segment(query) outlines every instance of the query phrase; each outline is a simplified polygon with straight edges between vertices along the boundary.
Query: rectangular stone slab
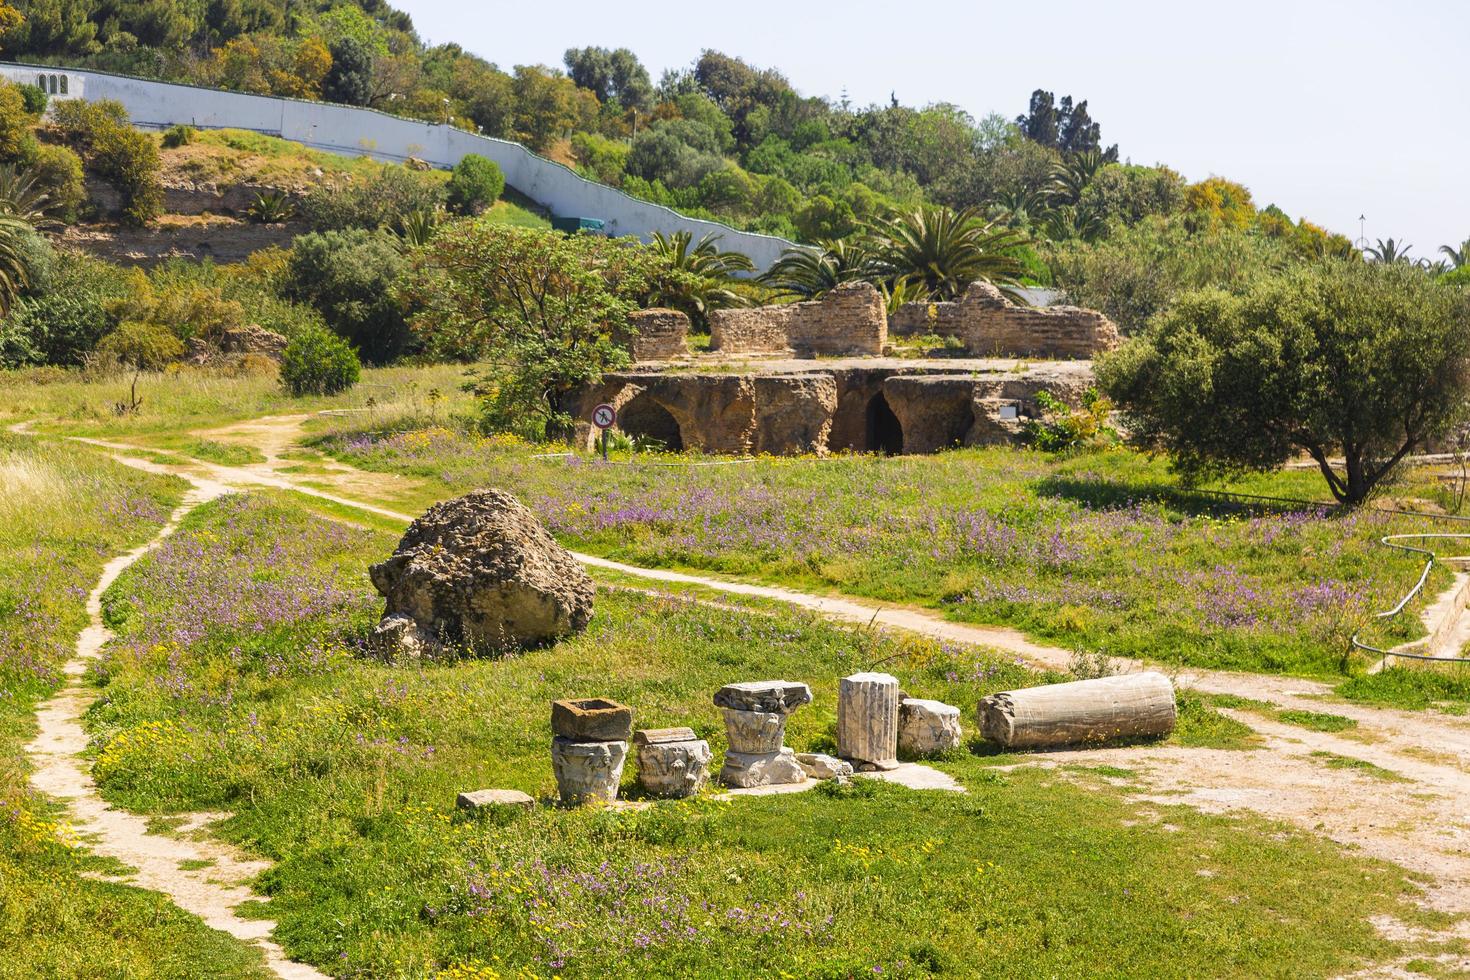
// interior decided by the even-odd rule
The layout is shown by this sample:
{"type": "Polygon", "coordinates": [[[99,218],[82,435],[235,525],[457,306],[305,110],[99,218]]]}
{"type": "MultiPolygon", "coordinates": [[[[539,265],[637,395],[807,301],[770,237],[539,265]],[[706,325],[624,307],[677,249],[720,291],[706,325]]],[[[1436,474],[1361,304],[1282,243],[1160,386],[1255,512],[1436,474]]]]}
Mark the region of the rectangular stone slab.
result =
{"type": "Polygon", "coordinates": [[[638,730],[634,735],[634,741],[636,745],[641,746],[692,741],[697,739],[697,735],[692,728],[684,727],[671,727],[667,728],[638,730]]]}
{"type": "Polygon", "coordinates": [[[810,689],[806,683],[779,680],[741,682],[725,685],[714,696],[714,704],[720,707],[743,711],[754,711],[772,713],[787,713],[813,700],[810,689]]]}
{"type": "Polygon", "coordinates": [[[457,794],[456,804],[459,808],[473,810],[492,807],[511,807],[529,810],[536,806],[533,798],[521,791],[505,789],[484,789],[457,794]]]}
{"type": "Polygon", "coordinates": [[[553,700],[551,722],[554,735],[578,742],[607,741],[627,741],[631,732],[632,712],[630,707],[607,698],[553,700]]]}

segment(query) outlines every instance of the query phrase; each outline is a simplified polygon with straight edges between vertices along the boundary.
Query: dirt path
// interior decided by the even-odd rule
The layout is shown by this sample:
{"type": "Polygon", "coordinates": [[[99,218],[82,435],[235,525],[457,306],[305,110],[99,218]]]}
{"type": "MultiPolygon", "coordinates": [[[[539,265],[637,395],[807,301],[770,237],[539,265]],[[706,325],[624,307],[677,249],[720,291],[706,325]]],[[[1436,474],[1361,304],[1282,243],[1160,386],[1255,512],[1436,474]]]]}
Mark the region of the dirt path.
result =
{"type": "MultiPolygon", "coordinates": [[[[1470,916],[1470,760],[1470,720],[1428,712],[1407,712],[1322,700],[1332,695],[1329,685],[1299,678],[1188,669],[1176,672],[1177,683],[1208,693],[1231,694],[1289,708],[1340,714],[1359,723],[1351,732],[1333,735],[1283,724],[1256,712],[1227,712],[1260,734],[1262,749],[1241,751],[1162,747],[1085,750],[1036,755],[1034,765],[1105,763],[1135,771],[1139,777],[1128,786],[1138,800],[1156,803],[1183,803],[1214,812],[1247,811],[1283,821],[1424,875],[1427,905],[1452,914],[1470,916]],[[1378,767],[1381,772],[1348,764],[1355,760],[1378,767]]],[[[627,564],[579,553],[582,563],[648,581],[780,602],[845,623],[909,631],[937,639],[1001,650],[1035,666],[1065,670],[1073,659],[1071,650],[1035,642],[1011,628],[952,622],[931,611],[627,564]]],[[[387,486],[413,486],[410,479],[364,472],[336,461],[320,466],[309,482],[285,471],[294,461],[283,457],[302,439],[305,415],[260,418],[198,435],[255,447],[267,458],[263,463],[232,467],[195,461],[155,469],[238,487],[265,486],[290,490],[406,523],[414,517],[372,503],[387,486]]],[[[138,447],[98,440],[81,440],[119,453],[136,452],[138,447]]],[[[1444,965],[1470,971],[1470,958],[1444,965]]],[[[1125,669],[1143,669],[1144,663],[1124,663],[1125,669]]],[[[1381,923],[1387,932],[1401,928],[1395,923],[1381,923]]],[[[1385,975],[1410,975],[1390,969],[1385,975]]]]}
{"type": "Polygon", "coordinates": [[[267,862],[246,859],[230,846],[198,838],[200,830],[226,814],[196,814],[187,819],[178,836],[149,833],[146,818],[110,806],[99,795],[84,755],[89,740],[80,720],[96,694],[82,684],[82,676],[112,635],[101,618],[101,596],[124,570],[164,541],[189,511],[230,491],[225,483],[195,479],[193,487],[152,541],[109,562],[86,602],[89,625],[79,634],[73,658],[64,667],[68,683],[37,711],[38,735],[25,749],[33,767],[30,783],[38,791],[66,802],[75,827],[93,852],[118,860],[136,871],[130,882],[165,894],[181,908],[200,917],[208,925],[261,948],[271,971],[281,978],[324,978],[315,968],[288,960],[282,949],[269,938],[276,924],[270,920],[241,918],[233,909],[244,901],[262,899],[244,884],[268,867],[267,862]]]}

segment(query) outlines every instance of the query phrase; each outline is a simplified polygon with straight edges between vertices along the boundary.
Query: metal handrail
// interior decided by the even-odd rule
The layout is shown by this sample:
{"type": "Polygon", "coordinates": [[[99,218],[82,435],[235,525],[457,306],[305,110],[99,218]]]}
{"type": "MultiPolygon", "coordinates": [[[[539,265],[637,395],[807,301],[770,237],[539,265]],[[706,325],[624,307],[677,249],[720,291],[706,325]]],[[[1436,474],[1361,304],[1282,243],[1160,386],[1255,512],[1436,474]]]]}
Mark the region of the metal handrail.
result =
{"type": "MultiPolygon", "coordinates": [[[[1453,539],[1470,539],[1470,533],[1440,532],[1389,534],[1379,539],[1381,544],[1404,551],[1427,556],[1424,567],[1415,585],[1390,609],[1373,615],[1375,620],[1389,620],[1400,615],[1410,602],[1422,592],[1438,555],[1430,549],[1399,543],[1404,540],[1453,539]]],[[[1359,639],[1360,631],[1354,633],[1349,641],[1354,648],[1377,654],[1381,657],[1380,666],[1390,656],[1424,661],[1450,663],[1470,663],[1470,657],[1451,657],[1409,653],[1398,650],[1384,650],[1366,643],[1359,639]]]]}

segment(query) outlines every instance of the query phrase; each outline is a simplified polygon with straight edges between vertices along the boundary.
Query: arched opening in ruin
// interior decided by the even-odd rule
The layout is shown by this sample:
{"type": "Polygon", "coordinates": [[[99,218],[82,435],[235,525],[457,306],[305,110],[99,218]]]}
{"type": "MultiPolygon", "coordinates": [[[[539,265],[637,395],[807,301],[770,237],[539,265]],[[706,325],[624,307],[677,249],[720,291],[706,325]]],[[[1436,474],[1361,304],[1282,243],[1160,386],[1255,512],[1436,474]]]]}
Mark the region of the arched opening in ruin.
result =
{"type": "Polygon", "coordinates": [[[865,447],[868,452],[879,452],[887,455],[900,454],[903,450],[903,430],[900,422],[882,393],[878,393],[869,402],[866,409],[865,427],[866,437],[865,447]]]}
{"type": "Polygon", "coordinates": [[[619,411],[617,426],[628,436],[635,439],[642,438],[656,442],[669,451],[681,451],[684,447],[681,430],[676,418],[664,407],[647,394],[639,394],[619,411]]]}

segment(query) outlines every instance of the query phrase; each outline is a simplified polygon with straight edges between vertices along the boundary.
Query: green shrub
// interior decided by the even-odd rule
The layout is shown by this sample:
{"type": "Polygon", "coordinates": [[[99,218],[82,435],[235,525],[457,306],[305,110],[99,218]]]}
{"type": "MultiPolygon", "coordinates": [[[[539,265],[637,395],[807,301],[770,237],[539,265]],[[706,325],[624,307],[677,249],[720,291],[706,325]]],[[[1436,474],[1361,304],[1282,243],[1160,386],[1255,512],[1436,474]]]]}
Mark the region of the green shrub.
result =
{"type": "Polygon", "coordinates": [[[1035,399],[1044,414],[1040,419],[1028,419],[1023,424],[1023,433],[1030,443],[1042,451],[1055,452],[1106,444],[1112,436],[1106,424],[1113,407],[1111,402],[1090,387],[1084,394],[1082,408],[1074,409],[1045,390],[1037,392],[1035,399]]]}
{"type": "Polygon", "coordinates": [[[5,341],[0,347],[0,361],[12,366],[27,364],[80,365],[101,338],[115,328],[118,320],[109,313],[108,306],[127,291],[127,279],[120,269],[90,257],[74,255],[58,265],[55,272],[47,278],[46,289],[37,295],[22,298],[3,322],[5,341]]]}
{"type": "Polygon", "coordinates": [[[342,183],[322,184],[313,188],[302,204],[306,218],[316,230],[327,231],[357,228],[398,230],[406,216],[415,212],[436,210],[444,201],[443,175],[426,172],[411,171],[401,166],[385,166],[374,175],[342,183]]]}
{"type": "Polygon", "coordinates": [[[176,124],[166,129],[162,136],[161,143],[164,148],[176,148],[193,143],[198,134],[198,128],[185,124],[176,124]]]}
{"type": "Polygon", "coordinates": [[[369,362],[386,362],[403,353],[410,336],[404,313],[391,288],[407,265],[396,238],[387,232],[352,229],[309,234],[297,238],[288,263],[284,292],[288,298],[314,306],[332,330],[351,341],[369,362]]]}
{"type": "Polygon", "coordinates": [[[39,146],[31,169],[38,187],[48,194],[48,211],[59,220],[69,224],[75,221],[87,199],[87,194],[80,157],[74,152],[63,146],[44,144],[39,146]]]}
{"type": "Polygon", "coordinates": [[[101,358],[145,370],[159,370],[183,357],[185,350],[184,344],[166,325],[154,322],[124,321],[111,333],[101,339],[96,348],[97,353],[101,358]]]}
{"type": "Polygon", "coordinates": [[[503,192],[505,184],[503,173],[496,163],[482,156],[469,153],[456,164],[446,187],[448,208],[464,216],[477,214],[498,200],[503,192]]]}
{"type": "Polygon", "coordinates": [[[38,118],[45,112],[49,99],[47,93],[38,86],[31,84],[22,84],[18,87],[28,113],[38,118]]]}
{"type": "Polygon", "coordinates": [[[56,126],[80,152],[88,168],[115,186],[123,198],[122,216],[129,224],[141,226],[156,218],[162,208],[161,166],[157,142],[150,136],[130,127],[126,112],[119,103],[108,99],[90,103],[75,100],[59,103],[53,114],[56,126]]]}
{"type": "Polygon", "coordinates": [[[282,385],[287,391],[298,397],[310,394],[333,394],[347,389],[356,384],[360,376],[360,363],[354,350],[341,338],[327,330],[312,330],[301,333],[290,342],[283,353],[280,376],[282,385]]]}
{"type": "Polygon", "coordinates": [[[11,84],[0,84],[0,163],[29,162],[34,156],[38,145],[32,130],[36,118],[27,108],[25,99],[19,87],[11,84]]]}

